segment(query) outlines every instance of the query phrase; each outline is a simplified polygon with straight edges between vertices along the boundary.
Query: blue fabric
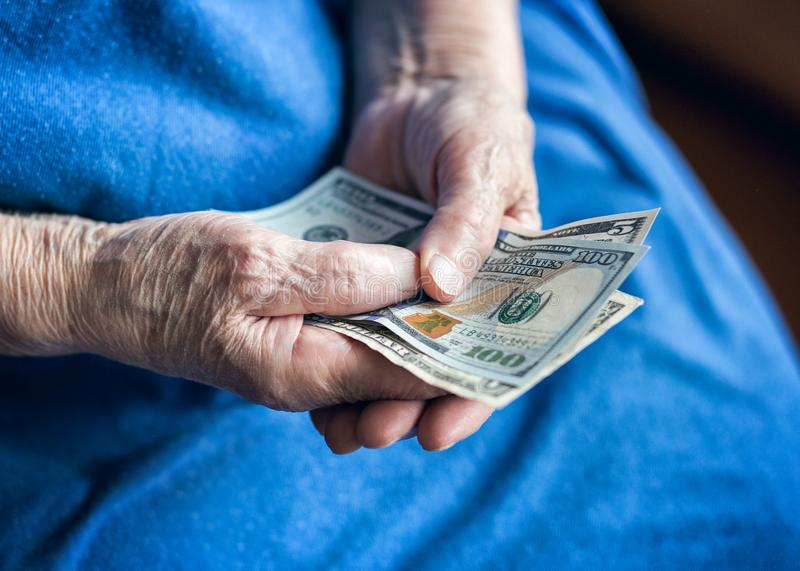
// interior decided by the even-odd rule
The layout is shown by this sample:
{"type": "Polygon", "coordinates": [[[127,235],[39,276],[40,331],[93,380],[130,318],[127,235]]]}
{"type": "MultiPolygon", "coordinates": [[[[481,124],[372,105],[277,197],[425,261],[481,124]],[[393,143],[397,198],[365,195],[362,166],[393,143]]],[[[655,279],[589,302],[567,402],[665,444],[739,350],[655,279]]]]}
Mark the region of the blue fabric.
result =
{"type": "Polygon", "coordinates": [[[205,209],[246,210],[282,201],[313,180],[330,158],[342,120],[343,78],[341,50],[330,14],[314,1],[187,1],[86,0],[70,2],[5,2],[0,13],[2,67],[0,77],[0,145],[0,205],[27,210],[54,210],[114,221],[173,212],[205,209]]]}
{"type": "MultiPolygon", "coordinates": [[[[623,288],[647,299],[643,308],[524,398],[494,416],[478,435],[444,453],[426,454],[412,440],[384,450],[337,458],[328,452],[304,415],[271,412],[205,386],[160,377],[93,357],[0,360],[0,560],[3,569],[464,568],[656,567],[792,568],[800,556],[800,376],[796,352],[761,280],[689,170],[649,117],[636,77],[599,11],[590,3],[528,2],[522,9],[532,115],[537,121],[536,163],[545,225],[623,210],[664,207],[648,241],[654,248],[623,288]]],[[[0,17],[0,204],[17,209],[71,212],[108,220],[200,208],[251,208],[282,200],[321,172],[340,148],[344,99],[341,39],[328,13],[312,1],[208,2],[138,2],[4,3],[0,17]]]]}

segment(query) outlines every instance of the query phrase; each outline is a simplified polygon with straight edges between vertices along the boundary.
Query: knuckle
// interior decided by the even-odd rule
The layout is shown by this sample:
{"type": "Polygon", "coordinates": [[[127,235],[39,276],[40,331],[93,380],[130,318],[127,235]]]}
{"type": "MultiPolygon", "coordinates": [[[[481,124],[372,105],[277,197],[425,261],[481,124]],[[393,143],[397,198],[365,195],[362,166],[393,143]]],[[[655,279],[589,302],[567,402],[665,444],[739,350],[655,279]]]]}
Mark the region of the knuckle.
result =
{"type": "Polygon", "coordinates": [[[196,261],[196,266],[211,270],[220,277],[230,276],[240,272],[253,270],[261,261],[259,242],[256,238],[258,228],[241,217],[225,213],[210,212],[186,214],[190,230],[186,234],[190,238],[185,242],[188,259],[196,261]]]}
{"type": "Polygon", "coordinates": [[[473,238],[479,239],[484,234],[485,230],[486,212],[481,208],[471,208],[469,209],[465,209],[460,221],[465,231],[469,233],[473,238]]]}
{"type": "Polygon", "coordinates": [[[337,241],[328,244],[326,248],[320,250],[317,260],[317,267],[325,283],[325,290],[333,297],[335,302],[342,303],[352,303],[353,299],[357,297],[364,284],[366,276],[366,262],[357,245],[349,242],[337,241]]]}
{"type": "Polygon", "coordinates": [[[468,243],[478,245],[479,249],[483,249],[484,236],[485,232],[484,228],[485,224],[483,215],[477,214],[473,214],[471,215],[467,215],[462,218],[462,232],[468,236],[468,243]]]}
{"type": "Polygon", "coordinates": [[[215,237],[204,246],[205,252],[197,257],[198,264],[207,268],[212,275],[213,283],[220,287],[224,286],[229,294],[243,306],[262,306],[278,301],[286,292],[285,285],[289,275],[287,254],[288,246],[282,241],[269,236],[258,226],[240,218],[227,216],[208,221],[215,237]]]}
{"type": "Polygon", "coordinates": [[[467,238],[469,243],[473,245],[479,245],[480,249],[482,250],[490,246],[494,238],[490,224],[492,216],[490,214],[496,207],[492,205],[482,205],[480,200],[474,207],[462,209],[458,219],[460,228],[462,232],[467,238]]]}

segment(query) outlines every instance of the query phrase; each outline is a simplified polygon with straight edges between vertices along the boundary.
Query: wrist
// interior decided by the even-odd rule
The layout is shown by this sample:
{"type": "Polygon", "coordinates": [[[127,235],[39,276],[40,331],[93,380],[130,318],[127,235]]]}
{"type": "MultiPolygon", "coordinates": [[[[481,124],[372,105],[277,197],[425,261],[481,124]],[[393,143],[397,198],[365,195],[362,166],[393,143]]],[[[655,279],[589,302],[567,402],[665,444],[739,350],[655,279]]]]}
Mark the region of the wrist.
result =
{"type": "Polygon", "coordinates": [[[0,234],[0,242],[8,247],[0,255],[0,275],[2,279],[2,301],[0,305],[0,353],[32,356],[61,355],[83,351],[80,332],[90,295],[90,273],[91,260],[97,247],[98,237],[107,225],[76,217],[58,216],[15,216],[3,215],[3,230],[0,234]]]}
{"type": "Polygon", "coordinates": [[[375,2],[365,0],[356,3],[354,29],[359,49],[354,55],[356,63],[356,96],[358,109],[386,93],[441,82],[480,83],[507,94],[521,105],[525,104],[527,94],[523,54],[518,23],[516,2],[512,0],[471,0],[454,6],[451,1],[424,0],[375,2]]]}

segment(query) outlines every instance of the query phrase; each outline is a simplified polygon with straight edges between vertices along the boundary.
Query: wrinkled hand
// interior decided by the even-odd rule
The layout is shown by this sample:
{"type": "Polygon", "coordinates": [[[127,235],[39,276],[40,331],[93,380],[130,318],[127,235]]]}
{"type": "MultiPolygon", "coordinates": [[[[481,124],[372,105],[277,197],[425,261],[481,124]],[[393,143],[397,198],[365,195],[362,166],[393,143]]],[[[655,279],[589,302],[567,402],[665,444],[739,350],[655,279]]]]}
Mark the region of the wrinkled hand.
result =
{"type": "Polygon", "coordinates": [[[477,81],[433,80],[422,85],[395,87],[367,105],[357,119],[345,160],[347,168],[386,187],[420,197],[436,206],[436,213],[421,239],[419,249],[422,273],[427,293],[441,301],[449,301],[461,292],[492,248],[503,217],[507,216],[529,228],[538,228],[540,224],[536,183],[532,165],[533,143],[533,123],[525,108],[513,97],[477,81]]]}
{"type": "MultiPolygon", "coordinates": [[[[337,404],[379,399],[429,398],[441,394],[360,343],[333,332],[302,324],[304,313],[351,314],[385,306],[416,292],[419,262],[412,252],[397,247],[336,242],[320,244],[298,240],[264,229],[240,216],[208,212],[150,218],[107,227],[92,258],[80,308],[73,313],[81,319],[74,324],[76,350],[88,351],[166,374],[184,377],[216,386],[275,409],[299,411],[337,404]]],[[[334,434],[328,442],[335,450],[347,450],[334,434]]]]}
{"type": "MultiPolygon", "coordinates": [[[[421,239],[419,249],[422,276],[426,291],[440,301],[450,301],[462,291],[493,247],[502,220],[516,222],[532,230],[540,227],[536,182],[532,164],[534,123],[518,99],[480,81],[436,80],[420,85],[404,85],[390,89],[365,106],[357,120],[346,156],[346,167],[386,187],[418,196],[436,206],[436,213],[421,239]]],[[[415,430],[424,449],[441,450],[474,433],[493,412],[489,406],[450,395],[426,403],[419,401],[387,401],[372,403],[360,408],[335,408],[312,412],[313,423],[322,434],[339,431],[357,435],[350,446],[385,447],[415,430]]]]}

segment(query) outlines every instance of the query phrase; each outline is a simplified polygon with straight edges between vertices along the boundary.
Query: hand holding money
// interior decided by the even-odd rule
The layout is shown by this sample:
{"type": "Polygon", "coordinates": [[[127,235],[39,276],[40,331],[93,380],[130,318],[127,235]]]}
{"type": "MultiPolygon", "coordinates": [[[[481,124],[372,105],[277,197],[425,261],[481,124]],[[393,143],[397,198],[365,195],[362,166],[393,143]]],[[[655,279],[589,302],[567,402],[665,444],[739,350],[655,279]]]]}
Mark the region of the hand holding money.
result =
{"type": "Polygon", "coordinates": [[[449,301],[462,292],[477,271],[481,260],[489,254],[504,215],[532,230],[539,226],[537,187],[531,159],[533,152],[533,123],[518,95],[509,95],[490,82],[455,82],[437,81],[411,89],[389,89],[379,98],[372,100],[359,116],[347,152],[345,166],[352,171],[393,190],[419,197],[437,206],[419,241],[418,250],[425,291],[439,301],[449,301]]]}
{"type": "MultiPolygon", "coordinates": [[[[524,234],[501,230],[493,250],[466,291],[446,305],[419,296],[390,308],[337,320],[326,316],[311,316],[308,321],[359,340],[427,382],[449,392],[494,406],[504,405],[525,392],[634,310],[642,301],[615,290],[647,250],[641,244],[655,216],[656,210],[586,220],[545,232],[524,234]]],[[[337,169],[309,189],[281,206],[249,214],[258,223],[290,232],[302,231],[306,239],[347,239],[414,246],[431,217],[429,206],[390,192],[337,169]]]]}
{"type": "Polygon", "coordinates": [[[343,314],[378,309],[414,294],[418,283],[418,260],[412,252],[396,246],[348,243],[317,243],[296,239],[262,227],[241,216],[215,211],[148,218],[102,228],[87,281],[92,287],[83,287],[81,306],[74,309],[73,337],[67,350],[90,352],[166,374],[207,383],[276,409],[303,411],[340,403],[391,398],[418,399],[439,395],[445,391],[425,384],[409,372],[386,362],[384,358],[354,339],[304,323],[304,313],[343,314]]]}

